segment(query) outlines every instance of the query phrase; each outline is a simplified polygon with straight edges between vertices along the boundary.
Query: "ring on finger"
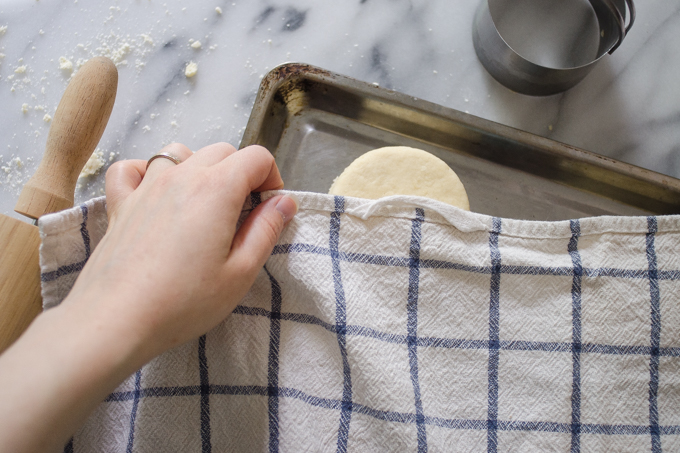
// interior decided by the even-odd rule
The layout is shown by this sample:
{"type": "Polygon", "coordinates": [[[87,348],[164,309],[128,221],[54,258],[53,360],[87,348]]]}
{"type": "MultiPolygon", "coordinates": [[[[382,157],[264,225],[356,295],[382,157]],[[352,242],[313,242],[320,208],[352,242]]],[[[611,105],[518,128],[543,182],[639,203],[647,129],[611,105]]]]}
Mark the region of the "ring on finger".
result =
{"type": "Polygon", "coordinates": [[[177,157],[169,153],[163,152],[154,155],[147,161],[147,165],[146,168],[148,169],[150,164],[156,159],[161,158],[167,159],[174,163],[176,165],[181,163],[182,161],[177,157]]]}

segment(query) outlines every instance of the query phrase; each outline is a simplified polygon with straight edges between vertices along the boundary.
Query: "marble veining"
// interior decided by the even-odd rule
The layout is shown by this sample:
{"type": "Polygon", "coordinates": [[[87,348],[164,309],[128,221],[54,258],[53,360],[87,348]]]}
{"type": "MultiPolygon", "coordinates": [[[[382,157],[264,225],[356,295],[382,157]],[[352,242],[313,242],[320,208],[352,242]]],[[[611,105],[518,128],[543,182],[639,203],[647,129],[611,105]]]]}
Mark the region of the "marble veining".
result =
{"type": "Polygon", "coordinates": [[[43,151],[49,127],[45,115],[52,116],[72,72],[59,68],[59,57],[70,60],[74,67],[95,55],[107,55],[116,61],[119,71],[118,99],[100,146],[105,164],[100,174],[82,179],[75,198],[80,202],[103,192],[105,169],[112,161],[129,158],[146,159],[170,141],[181,141],[194,150],[218,140],[239,144],[261,78],[269,69],[288,61],[304,62],[559,141],[680,178],[680,4],[675,0],[637,1],[638,21],[616,54],[605,57],[582,83],[565,93],[540,99],[521,95],[504,88],[486,73],[474,53],[471,36],[473,16],[479,0],[360,0],[337,2],[306,0],[196,0],[192,3],[178,0],[105,1],[67,0],[4,0],[0,6],[0,27],[7,27],[0,37],[0,157],[0,212],[10,215],[21,187],[35,169],[43,151]],[[198,64],[198,75],[188,80],[183,70],[191,60],[198,64]],[[199,49],[190,46],[195,40],[202,42],[199,49]]]}

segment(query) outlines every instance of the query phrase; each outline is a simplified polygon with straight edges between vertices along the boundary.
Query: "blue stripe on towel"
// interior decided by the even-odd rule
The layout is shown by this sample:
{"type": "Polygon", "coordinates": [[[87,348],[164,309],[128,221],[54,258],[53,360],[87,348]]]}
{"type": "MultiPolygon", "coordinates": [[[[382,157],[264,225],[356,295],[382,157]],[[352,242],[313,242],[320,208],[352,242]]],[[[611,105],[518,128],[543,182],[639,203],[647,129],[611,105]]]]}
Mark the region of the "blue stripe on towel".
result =
{"type": "Polygon", "coordinates": [[[259,192],[252,192],[251,195],[251,209],[254,209],[261,204],[261,193],[259,192]]]}
{"type": "Polygon", "coordinates": [[[278,382],[279,368],[279,354],[281,327],[281,310],[282,302],[280,285],[265,266],[264,269],[269,278],[271,287],[271,303],[272,309],[270,315],[270,336],[268,356],[268,381],[267,394],[268,398],[269,448],[270,453],[274,453],[279,451],[279,390],[278,382]]]}
{"type": "Polygon", "coordinates": [[[80,226],[81,238],[82,239],[85,251],[85,257],[82,261],[75,263],[59,267],[56,271],[41,273],[41,282],[49,282],[55,280],[59,277],[81,271],[91,254],[91,242],[87,226],[88,222],[88,209],[86,205],[81,205],[80,207],[82,215],[82,221],[80,226]]]}
{"type": "Polygon", "coordinates": [[[88,216],[88,208],[84,205],[80,206],[83,217],[80,230],[84,245],[85,249],[85,261],[89,258],[91,253],[90,244],[90,240],[89,233],[87,228],[88,216]]]}
{"type": "MultiPolygon", "coordinates": [[[[409,267],[409,258],[346,252],[338,252],[338,260],[346,262],[398,267],[409,267]]],[[[573,272],[573,267],[554,267],[502,265],[500,269],[500,274],[526,275],[542,275],[571,276],[573,272]]],[[[647,269],[590,268],[583,268],[583,276],[595,278],[603,276],[616,278],[633,279],[649,279],[650,274],[647,269]]],[[[450,269],[490,275],[492,271],[491,266],[473,266],[460,263],[428,259],[420,261],[420,269],[450,269]]],[[[293,244],[279,244],[275,246],[272,255],[299,253],[309,253],[318,255],[331,256],[331,249],[304,243],[295,243],[293,244]]],[[[79,262],[59,267],[56,271],[41,273],[41,281],[46,282],[52,281],[62,276],[81,271],[87,259],[79,262]]],[[[680,280],[680,270],[663,270],[656,273],[657,280],[666,280],[675,281],[680,280]]]]}
{"type": "MultiPolygon", "coordinates": [[[[201,395],[201,386],[185,386],[183,387],[154,387],[143,389],[136,395],[135,391],[114,392],[108,396],[104,402],[115,402],[128,401],[136,398],[152,398],[201,395]]],[[[572,424],[543,421],[527,421],[515,420],[511,421],[497,420],[496,429],[500,431],[518,431],[551,432],[569,434],[572,430],[572,424]]],[[[649,425],[635,425],[581,424],[581,434],[622,435],[649,435],[652,431],[649,425]]],[[[339,411],[343,411],[343,401],[334,399],[317,397],[295,388],[285,387],[278,387],[278,398],[294,398],[313,406],[339,411]]],[[[352,412],[360,413],[380,420],[400,423],[413,424],[417,423],[417,417],[415,413],[407,413],[375,409],[358,403],[352,403],[352,412]]],[[[424,416],[424,424],[450,429],[483,430],[488,430],[488,420],[478,419],[449,419],[438,417],[424,416]]],[[[209,394],[215,395],[258,396],[266,397],[269,393],[269,386],[247,386],[209,385],[209,394]]],[[[658,426],[659,435],[680,435],[680,425],[658,426]]]]}
{"type": "MultiPolygon", "coordinates": [[[[500,340],[498,347],[500,351],[528,351],[561,352],[572,353],[574,346],[572,342],[550,342],[509,340],[500,340]]],[[[450,338],[426,337],[417,337],[417,343],[419,347],[428,347],[454,349],[489,349],[489,340],[474,340],[450,338]]],[[[616,355],[650,355],[652,350],[651,346],[610,345],[587,343],[581,343],[581,353],[616,355]]],[[[403,335],[381,332],[369,327],[354,325],[345,325],[345,336],[359,336],[395,344],[408,344],[408,335],[403,335]]],[[[337,330],[335,325],[327,323],[319,318],[308,314],[281,312],[280,319],[298,323],[316,325],[335,334],[337,330]]],[[[237,306],[233,313],[238,315],[270,317],[272,312],[259,307],[237,306]]],[[[680,348],[674,347],[659,348],[659,356],[680,357],[680,348]]]]}
{"type": "Polygon", "coordinates": [[[489,241],[491,264],[489,319],[489,347],[488,382],[487,438],[487,452],[492,453],[497,452],[497,433],[498,399],[498,373],[500,342],[500,330],[499,326],[500,312],[500,282],[501,256],[499,246],[499,237],[502,227],[500,218],[493,218],[493,229],[489,235],[489,241]]]}
{"type": "Polygon", "coordinates": [[[414,392],[417,430],[418,452],[423,453],[427,451],[427,443],[426,430],[418,376],[418,359],[417,355],[418,341],[417,335],[418,315],[418,306],[420,263],[421,233],[421,225],[424,220],[424,210],[420,208],[416,208],[416,216],[412,221],[412,226],[411,239],[409,253],[410,257],[409,274],[409,283],[407,307],[407,338],[410,374],[414,392]]]}
{"type": "Polygon", "coordinates": [[[647,220],[648,226],[648,232],[646,235],[646,252],[649,270],[650,302],[651,334],[650,374],[649,391],[649,417],[652,453],[661,453],[661,446],[658,411],[659,359],[660,336],[661,332],[660,305],[660,293],[657,275],[657,261],[655,247],[655,235],[657,231],[657,222],[656,217],[649,216],[647,220]]]}
{"type": "MultiPolygon", "coordinates": [[[[409,258],[358,253],[338,252],[338,259],[346,262],[398,267],[409,267],[409,258]]],[[[527,266],[521,265],[502,265],[496,271],[501,274],[524,275],[540,275],[573,276],[573,267],[527,266]]],[[[583,276],[592,277],[608,277],[630,279],[648,279],[650,274],[648,269],[624,269],[604,267],[600,268],[582,268],[583,276]]],[[[420,263],[420,268],[445,269],[461,270],[467,272],[491,275],[494,270],[492,266],[473,266],[460,263],[429,259],[422,259],[420,263]]],[[[327,256],[331,256],[331,250],[317,245],[302,243],[294,243],[292,244],[279,244],[274,247],[272,255],[299,253],[307,253],[327,256]]],[[[680,280],[680,270],[667,270],[663,271],[657,271],[656,276],[657,280],[668,280],[675,281],[680,280]]]]}
{"type": "Polygon", "coordinates": [[[201,437],[202,453],[210,453],[212,448],[211,438],[210,413],[210,390],[208,370],[208,363],[206,353],[206,334],[199,338],[198,350],[200,382],[200,396],[201,437]]]}
{"type": "Polygon", "coordinates": [[[126,453],[132,453],[133,449],[134,440],[135,424],[138,407],[141,396],[141,369],[135,373],[135,388],[132,393],[133,399],[133,404],[131,412],[129,425],[130,427],[127,446],[126,453]]]}
{"type": "Polygon", "coordinates": [[[581,342],[581,311],[582,265],[580,254],[578,250],[578,242],[580,235],[580,224],[578,220],[571,220],[570,225],[572,235],[567,248],[573,264],[573,275],[571,297],[572,295],[572,388],[571,405],[572,409],[571,428],[571,453],[580,453],[580,441],[581,423],[580,419],[581,405],[581,387],[580,366],[581,368],[580,356],[582,347],[581,342]]]}
{"type": "Polygon", "coordinates": [[[343,364],[343,394],[338,433],[337,446],[337,451],[343,453],[347,451],[351,415],[353,410],[352,393],[352,381],[346,347],[346,303],[340,267],[339,246],[341,215],[344,211],[344,198],[337,195],[334,199],[335,203],[335,211],[330,216],[329,248],[332,261],[333,277],[336,301],[336,333],[343,364]]]}

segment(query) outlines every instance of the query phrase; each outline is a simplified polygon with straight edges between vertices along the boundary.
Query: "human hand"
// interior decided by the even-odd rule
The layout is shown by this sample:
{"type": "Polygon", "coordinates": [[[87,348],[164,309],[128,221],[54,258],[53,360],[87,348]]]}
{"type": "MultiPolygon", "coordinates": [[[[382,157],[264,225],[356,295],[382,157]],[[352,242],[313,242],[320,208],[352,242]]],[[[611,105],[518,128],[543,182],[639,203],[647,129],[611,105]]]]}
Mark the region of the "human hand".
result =
{"type": "Polygon", "coordinates": [[[173,144],[163,149],[183,161],[177,165],[166,159],[156,159],[146,170],[146,161],[133,160],[116,163],[107,172],[106,181],[109,228],[84,267],[68,297],[58,306],[39,315],[22,337],[0,356],[0,442],[6,450],[15,452],[62,451],[67,440],[101,400],[127,377],[150,359],[170,348],[200,336],[228,316],[250,287],[276,242],[285,224],[296,214],[296,202],[288,196],[273,197],[253,210],[237,232],[236,227],[244,201],[251,191],[279,189],[284,186],[271,154],[265,148],[253,146],[237,151],[230,145],[217,143],[193,153],[183,145],[173,144]]]}
{"type": "Polygon", "coordinates": [[[108,230],[79,276],[69,296],[62,304],[65,308],[72,305],[89,312],[104,325],[113,323],[139,346],[142,362],[166,350],[203,334],[227,317],[248,290],[273,249],[284,226],[297,212],[296,202],[288,196],[275,197],[261,204],[251,213],[236,233],[236,226],[245,198],[253,191],[282,189],[283,183],[271,153],[260,146],[251,146],[238,151],[230,145],[220,143],[202,149],[193,154],[184,145],[174,144],[162,149],[183,161],[178,166],[166,159],[155,159],[146,171],[146,161],[122,161],[111,166],[106,176],[107,207],[109,218],[108,230]]]}

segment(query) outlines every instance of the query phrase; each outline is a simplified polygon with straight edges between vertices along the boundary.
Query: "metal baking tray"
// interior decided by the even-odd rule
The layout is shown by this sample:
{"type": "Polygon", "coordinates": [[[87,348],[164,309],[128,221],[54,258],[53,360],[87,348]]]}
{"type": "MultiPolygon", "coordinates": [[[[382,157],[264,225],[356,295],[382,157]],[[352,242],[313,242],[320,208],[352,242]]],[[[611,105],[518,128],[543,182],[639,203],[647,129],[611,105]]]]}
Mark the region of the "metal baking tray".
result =
{"type": "Polygon", "coordinates": [[[509,127],[305,64],[285,64],[273,69],[262,81],[240,147],[258,143],[270,150],[274,155],[287,189],[327,193],[334,179],[356,158],[366,152],[378,147],[401,145],[424,149],[444,160],[459,176],[467,191],[472,211],[500,217],[535,220],[561,220],[601,215],[680,214],[680,180],[608,158],[509,127]]]}

